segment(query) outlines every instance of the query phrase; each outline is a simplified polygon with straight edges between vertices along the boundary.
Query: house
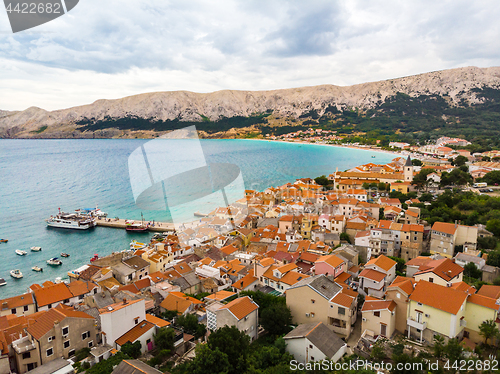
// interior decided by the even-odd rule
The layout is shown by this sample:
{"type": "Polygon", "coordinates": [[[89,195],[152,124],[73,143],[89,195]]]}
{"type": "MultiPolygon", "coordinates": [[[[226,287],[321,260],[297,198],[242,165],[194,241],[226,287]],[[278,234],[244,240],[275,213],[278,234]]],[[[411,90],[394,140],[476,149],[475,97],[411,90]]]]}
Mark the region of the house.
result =
{"type": "Polygon", "coordinates": [[[397,276],[392,283],[392,284],[387,287],[386,296],[386,300],[391,300],[395,302],[396,306],[396,314],[395,329],[401,333],[405,332],[407,328],[407,313],[409,302],[409,298],[413,292],[414,288],[415,282],[412,278],[397,276]]]}
{"type": "Polygon", "coordinates": [[[360,288],[365,294],[379,298],[382,298],[385,293],[387,287],[395,278],[395,271],[397,262],[381,254],[379,257],[372,259],[365,264],[365,269],[359,274],[360,288]]]}
{"type": "Polygon", "coordinates": [[[138,341],[141,343],[141,352],[144,353],[152,350],[154,347],[153,339],[156,332],[156,325],[148,320],[143,320],[121,336],[115,340],[115,345],[116,349],[120,350],[123,345],[127,343],[134,343],[138,341]]]}
{"type": "Polygon", "coordinates": [[[3,316],[13,315],[20,316],[26,316],[35,313],[36,309],[35,302],[32,292],[0,300],[0,306],[1,304],[0,313],[0,317],[3,316]]]}
{"type": "Polygon", "coordinates": [[[57,358],[28,372],[31,374],[72,374],[75,372],[71,361],[63,358],[57,358]]]}
{"type": "Polygon", "coordinates": [[[224,326],[236,326],[238,330],[244,332],[249,336],[251,341],[257,340],[258,334],[258,311],[259,307],[250,297],[246,296],[245,297],[237,298],[230,302],[224,305],[217,301],[207,306],[207,329],[214,331],[224,326]]]}
{"type": "Polygon", "coordinates": [[[115,347],[115,341],[142,321],[146,319],[145,304],[145,299],[137,299],[139,300],[128,301],[124,300],[123,302],[112,304],[99,310],[101,325],[101,331],[103,344],[108,344],[115,347]]]}
{"type": "Polygon", "coordinates": [[[234,283],[233,283],[232,287],[235,289],[238,294],[242,291],[254,291],[259,285],[259,279],[253,275],[253,270],[251,270],[248,274],[239,280],[234,283]]]}
{"type": "Polygon", "coordinates": [[[375,336],[380,335],[388,338],[392,337],[396,327],[396,303],[391,300],[381,300],[368,297],[365,301],[361,310],[362,318],[362,324],[361,331],[370,330],[375,336]]]}
{"type": "MultiPolygon", "coordinates": [[[[286,351],[295,357],[295,363],[321,362],[325,360],[336,362],[346,353],[347,344],[332,331],[322,322],[310,323],[300,325],[283,337],[286,343],[286,351]]],[[[291,367],[293,368],[294,361],[291,361],[291,367]]]]}
{"type": "Polygon", "coordinates": [[[443,258],[439,260],[432,260],[432,259],[419,267],[419,270],[412,275],[416,282],[423,280],[445,286],[449,286],[453,283],[462,282],[463,274],[464,269],[453,261],[447,258],[443,258]]]}
{"type": "Polygon", "coordinates": [[[85,348],[90,348],[97,344],[97,333],[96,324],[94,318],[88,314],[65,305],[59,305],[54,308],[44,312],[38,316],[35,321],[30,324],[26,327],[26,336],[12,342],[12,347],[14,351],[16,363],[20,374],[50,362],[61,357],[68,358],[74,355],[76,351],[85,348]]]}
{"type": "Polygon", "coordinates": [[[286,295],[286,302],[292,313],[294,323],[300,324],[316,322],[322,322],[338,334],[347,338],[351,335],[352,327],[356,320],[357,300],[357,293],[346,287],[345,289],[339,284],[333,281],[331,278],[321,274],[302,280],[287,290],[286,295]]]}
{"type": "Polygon", "coordinates": [[[479,343],[484,341],[484,339],[480,334],[479,326],[485,321],[492,320],[496,322],[497,328],[500,328],[500,321],[499,317],[500,303],[497,303],[497,299],[495,298],[477,294],[472,294],[467,298],[465,315],[466,327],[465,325],[464,337],[468,338],[474,342],[479,343]]]}
{"type": "Polygon", "coordinates": [[[463,267],[469,263],[474,263],[477,268],[481,270],[482,270],[485,265],[486,265],[486,261],[484,258],[460,252],[455,257],[455,263],[463,267]]]}
{"type": "Polygon", "coordinates": [[[441,222],[435,222],[431,230],[430,253],[433,254],[439,254],[444,257],[453,258],[456,246],[463,246],[464,250],[471,249],[475,249],[477,244],[478,227],[472,226],[467,226],[456,224],[441,222]]]}
{"type": "Polygon", "coordinates": [[[149,274],[150,274],[150,263],[147,261],[138,256],[133,256],[129,258],[122,261],[125,264],[135,271],[132,281],[136,281],[141,279],[149,274]]]}
{"type": "Polygon", "coordinates": [[[408,338],[413,337],[423,342],[424,338],[427,343],[432,344],[435,335],[439,335],[445,338],[446,341],[452,338],[461,338],[466,324],[465,313],[468,293],[457,289],[421,280],[416,285],[414,290],[409,299],[407,324],[408,338]]]}
{"type": "Polygon", "coordinates": [[[199,309],[204,303],[192,297],[188,296],[181,292],[170,292],[160,304],[160,309],[163,313],[168,310],[171,311],[176,311],[180,314],[184,315],[189,313],[194,310],[199,309]]]}
{"type": "Polygon", "coordinates": [[[162,372],[139,360],[122,360],[116,367],[111,374],[162,374],[162,372]]]}
{"type": "Polygon", "coordinates": [[[294,269],[298,268],[296,264],[290,262],[290,264],[279,266],[271,265],[264,274],[262,274],[260,283],[265,286],[268,286],[272,288],[281,293],[285,292],[287,289],[303,279],[309,277],[308,275],[300,273],[294,269]]]}
{"type": "Polygon", "coordinates": [[[320,274],[331,275],[335,277],[339,276],[342,272],[347,271],[347,263],[339,257],[334,254],[330,255],[327,255],[319,257],[314,264],[314,274],[320,274]]]}

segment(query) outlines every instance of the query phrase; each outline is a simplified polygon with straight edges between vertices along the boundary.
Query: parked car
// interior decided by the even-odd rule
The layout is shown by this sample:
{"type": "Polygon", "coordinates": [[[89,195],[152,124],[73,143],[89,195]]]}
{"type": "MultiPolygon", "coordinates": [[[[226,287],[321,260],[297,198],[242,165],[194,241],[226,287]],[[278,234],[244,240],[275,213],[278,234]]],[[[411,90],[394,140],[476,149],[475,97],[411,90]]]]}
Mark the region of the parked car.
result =
{"type": "Polygon", "coordinates": [[[488,192],[494,192],[494,191],[491,187],[490,189],[489,187],[488,192]]]}

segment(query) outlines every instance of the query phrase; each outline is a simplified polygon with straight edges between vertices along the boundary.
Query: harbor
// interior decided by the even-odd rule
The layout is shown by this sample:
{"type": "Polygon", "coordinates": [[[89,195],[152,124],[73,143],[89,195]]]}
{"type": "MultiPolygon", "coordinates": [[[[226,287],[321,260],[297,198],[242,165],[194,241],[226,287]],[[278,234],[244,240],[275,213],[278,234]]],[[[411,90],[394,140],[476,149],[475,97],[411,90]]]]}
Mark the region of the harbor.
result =
{"type": "MultiPolygon", "coordinates": [[[[131,222],[141,222],[139,221],[113,218],[101,219],[103,218],[95,220],[96,226],[107,227],[121,229],[125,229],[129,226],[131,222]]],[[[173,223],[151,221],[151,224],[148,225],[148,231],[157,232],[174,231],[175,227],[173,223]]]]}

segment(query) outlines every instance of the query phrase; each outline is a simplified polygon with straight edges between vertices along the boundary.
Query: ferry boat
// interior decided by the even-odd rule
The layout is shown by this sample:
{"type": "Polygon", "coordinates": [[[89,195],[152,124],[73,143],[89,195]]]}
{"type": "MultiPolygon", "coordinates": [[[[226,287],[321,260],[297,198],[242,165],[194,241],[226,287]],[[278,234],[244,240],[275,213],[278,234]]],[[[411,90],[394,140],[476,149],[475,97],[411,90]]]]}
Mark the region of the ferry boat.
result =
{"type": "Polygon", "coordinates": [[[27,252],[22,250],[16,249],[15,252],[17,255],[24,256],[28,253],[27,252]]]}
{"type": "Polygon", "coordinates": [[[18,269],[15,269],[10,271],[10,275],[14,278],[19,279],[23,277],[23,276],[22,272],[18,269]]]}
{"type": "Polygon", "coordinates": [[[0,239],[0,243],[7,243],[8,241],[8,239],[0,239]]]}
{"type": "Polygon", "coordinates": [[[60,260],[56,257],[55,257],[53,258],[52,258],[48,260],[47,259],[47,264],[53,266],[57,266],[62,265],[62,261],[60,260]]]}
{"type": "Polygon", "coordinates": [[[32,269],[34,271],[39,272],[43,272],[43,268],[37,266],[33,266],[32,269]]]}
{"type": "Polygon", "coordinates": [[[89,229],[96,226],[96,219],[91,216],[83,216],[76,213],[67,213],[61,212],[59,207],[59,213],[55,217],[51,216],[47,221],[48,226],[60,228],[76,229],[83,230],[89,229]]]}
{"type": "Polygon", "coordinates": [[[42,250],[42,249],[43,248],[39,247],[34,246],[34,247],[29,248],[32,250],[30,251],[38,252],[42,250]]]}
{"type": "Polygon", "coordinates": [[[7,283],[4,278],[0,278],[0,287],[3,286],[5,286],[7,283]]]}

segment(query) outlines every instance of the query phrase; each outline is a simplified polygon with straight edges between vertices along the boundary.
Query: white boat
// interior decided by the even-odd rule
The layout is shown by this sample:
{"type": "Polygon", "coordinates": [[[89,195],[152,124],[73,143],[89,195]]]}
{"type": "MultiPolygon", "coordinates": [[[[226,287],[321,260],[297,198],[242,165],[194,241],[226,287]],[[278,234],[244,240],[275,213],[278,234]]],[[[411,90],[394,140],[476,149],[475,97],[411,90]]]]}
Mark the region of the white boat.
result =
{"type": "Polygon", "coordinates": [[[7,283],[4,278],[0,278],[0,286],[5,286],[7,283]]]}
{"type": "Polygon", "coordinates": [[[101,209],[100,210],[96,204],[96,208],[87,208],[79,209],[75,210],[76,213],[83,216],[89,216],[101,218],[104,218],[108,216],[108,213],[104,212],[101,209]]]}
{"type": "Polygon", "coordinates": [[[42,250],[42,249],[41,247],[37,247],[35,246],[30,248],[31,250],[32,251],[37,252],[42,250]]]}
{"type": "Polygon", "coordinates": [[[22,250],[16,249],[15,252],[17,255],[24,256],[28,253],[27,252],[22,250]]]}
{"type": "Polygon", "coordinates": [[[56,257],[55,257],[53,258],[52,258],[48,260],[47,259],[47,264],[53,266],[57,266],[62,265],[62,261],[60,260],[56,257]]]}
{"type": "Polygon", "coordinates": [[[14,278],[19,279],[23,277],[23,276],[22,272],[18,269],[15,269],[10,271],[10,275],[14,278]]]}
{"type": "Polygon", "coordinates": [[[38,272],[43,272],[43,268],[37,266],[33,266],[35,267],[32,267],[32,270],[38,272]]]}
{"type": "Polygon", "coordinates": [[[94,227],[96,224],[96,219],[91,216],[83,216],[79,214],[75,213],[65,213],[60,211],[59,208],[59,213],[55,216],[51,216],[47,221],[48,226],[60,228],[77,229],[81,230],[85,230],[94,227]]]}

